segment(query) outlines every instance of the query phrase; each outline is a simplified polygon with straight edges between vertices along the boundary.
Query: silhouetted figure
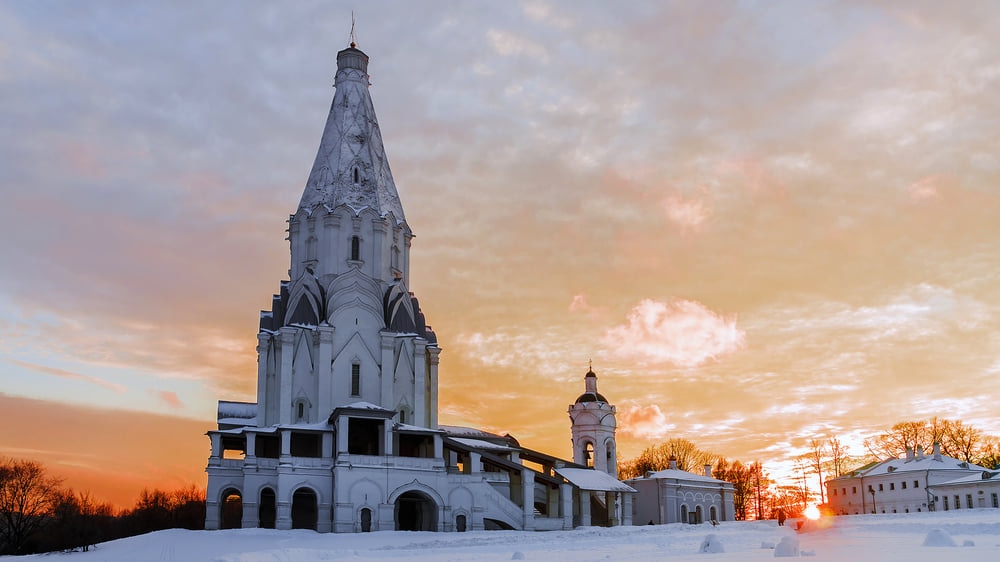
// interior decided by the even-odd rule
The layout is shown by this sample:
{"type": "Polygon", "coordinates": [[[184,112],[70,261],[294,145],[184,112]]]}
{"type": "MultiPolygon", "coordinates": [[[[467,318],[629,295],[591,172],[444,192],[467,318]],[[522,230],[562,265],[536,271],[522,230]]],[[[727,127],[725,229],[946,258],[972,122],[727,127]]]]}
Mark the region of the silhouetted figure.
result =
{"type": "Polygon", "coordinates": [[[785,513],[783,509],[779,509],[777,513],[778,525],[783,527],[786,520],[786,516],[785,513]]]}

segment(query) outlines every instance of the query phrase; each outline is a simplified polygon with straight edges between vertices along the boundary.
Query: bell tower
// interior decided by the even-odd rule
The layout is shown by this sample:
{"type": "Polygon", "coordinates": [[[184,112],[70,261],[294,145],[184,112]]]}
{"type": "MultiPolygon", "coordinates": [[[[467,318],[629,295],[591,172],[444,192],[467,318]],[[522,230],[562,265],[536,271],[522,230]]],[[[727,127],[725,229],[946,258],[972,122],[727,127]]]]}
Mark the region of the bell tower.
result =
{"type": "Polygon", "coordinates": [[[616,447],[615,435],[616,427],[616,407],[608,403],[606,398],[597,391],[597,377],[591,366],[584,378],[585,390],[568,409],[571,425],[574,463],[590,466],[617,478],[616,447]]]}

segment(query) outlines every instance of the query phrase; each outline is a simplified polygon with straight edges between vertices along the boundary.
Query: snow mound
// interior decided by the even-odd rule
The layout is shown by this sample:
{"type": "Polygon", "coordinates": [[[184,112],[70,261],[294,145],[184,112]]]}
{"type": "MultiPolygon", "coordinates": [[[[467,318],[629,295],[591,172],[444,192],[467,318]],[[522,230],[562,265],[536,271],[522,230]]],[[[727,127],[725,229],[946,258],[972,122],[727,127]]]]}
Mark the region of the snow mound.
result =
{"type": "Polygon", "coordinates": [[[973,547],[975,546],[975,542],[971,540],[964,540],[962,547],[973,547]]]}
{"type": "Polygon", "coordinates": [[[797,538],[787,536],[782,538],[775,548],[774,553],[774,557],[797,557],[800,555],[799,546],[799,542],[797,538]]]}
{"type": "Polygon", "coordinates": [[[955,542],[947,532],[941,529],[933,529],[927,534],[922,546],[943,547],[953,547],[957,546],[955,542]]]}
{"type": "Polygon", "coordinates": [[[523,552],[519,551],[515,551],[512,556],[510,560],[524,560],[525,556],[523,552]]]}
{"type": "Polygon", "coordinates": [[[708,534],[702,542],[699,548],[699,553],[720,553],[725,552],[723,545],[715,534],[708,534]]]}

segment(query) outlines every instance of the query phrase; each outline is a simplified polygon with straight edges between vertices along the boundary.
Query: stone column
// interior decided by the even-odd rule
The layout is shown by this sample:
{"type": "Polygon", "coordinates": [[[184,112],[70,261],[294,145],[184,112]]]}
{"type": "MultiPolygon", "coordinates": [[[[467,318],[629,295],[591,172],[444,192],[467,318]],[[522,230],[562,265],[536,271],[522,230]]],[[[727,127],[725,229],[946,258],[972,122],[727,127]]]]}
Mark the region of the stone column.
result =
{"type": "Polygon", "coordinates": [[[615,492],[605,492],[605,499],[608,516],[608,526],[620,526],[620,517],[619,512],[620,506],[617,501],[619,493],[615,492]]]}
{"type": "Polygon", "coordinates": [[[573,486],[567,483],[562,483],[559,488],[560,494],[561,513],[563,520],[563,528],[568,530],[573,528],[573,486]]]}
{"type": "Polygon", "coordinates": [[[622,493],[622,525],[626,526],[630,526],[633,524],[632,515],[632,506],[633,494],[629,493],[622,493]]]}
{"type": "Polygon", "coordinates": [[[276,523],[275,528],[278,530],[289,530],[292,528],[291,507],[290,501],[277,499],[276,502],[276,523]]]}
{"type": "Polygon", "coordinates": [[[332,370],[333,352],[333,342],[335,330],[334,326],[324,325],[326,321],[322,319],[319,328],[319,345],[318,362],[316,370],[318,381],[318,394],[315,405],[316,412],[310,416],[310,422],[316,422],[325,421],[324,417],[329,415],[333,408],[333,383],[334,375],[332,370]]]}
{"type": "Polygon", "coordinates": [[[334,458],[334,432],[326,431],[321,434],[321,456],[326,459],[334,458]]]}
{"type": "Polygon", "coordinates": [[[580,500],[580,526],[591,526],[591,518],[590,491],[580,490],[579,494],[580,500]]]}
{"type": "Polygon", "coordinates": [[[278,419],[274,422],[280,424],[293,422],[291,412],[292,404],[292,388],[293,370],[294,340],[299,329],[287,327],[283,327],[280,332],[281,350],[281,362],[278,385],[279,390],[278,403],[278,419]]]}
{"type": "Polygon", "coordinates": [[[255,501],[248,501],[244,496],[242,506],[243,511],[241,525],[242,528],[257,528],[259,519],[259,504],[255,501]]]}
{"type": "Polygon", "coordinates": [[[340,416],[335,420],[336,434],[336,450],[338,456],[344,454],[345,456],[348,452],[348,442],[349,420],[346,416],[340,416]]]}
{"type": "Polygon", "coordinates": [[[280,441],[280,457],[279,464],[291,464],[290,441],[290,430],[280,430],[278,433],[280,441]]]}
{"type": "Polygon", "coordinates": [[[522,488],[523,529],[524,530],[533,530],[535,527],[534,514],[534,472],[527,468],[522,468],[521,472],[522,488]]]}
{"type": "Polygon", "coordinates": [[[429,370],[428,375],[430,398],[430,422],[429,427],[437,430],[438,424],[438,371],[441,349],[435,346],[426,349],[429,360],[429,370]]]}
{"type": "MultiPolygon", "coordinates": [[[[381,390],[380,403],[381,407],[391,410],[395,409],[393,390],[394,374],[393,370],[394,360],[394,338],[391,332],[383,332],[380,334],[381,348],[381,369],[380,374],[381,390]]],[[[406,420],[408,424],[412,420],[406,420]]]]}
{"type": "Polygon", "coordinates": [[[267,407],[269,402],[267,395],[267,376],[268,354],[272,339],[272,334],[262,331],[257,334],[258,342],[257,349],[258,357],[257,406],[258,426],[265,427],[276,422],[271,420],[274,414],[268,411],[267,407]]]}
{"type": "Polygon", "coordinates": [[[481,454],[471,451],[470,450],[469,457],[469,462],[470,466],[468,472],[470,474],[477,474],[482,472],[481,454]]]}
{"type": "Polygon", "coordinates": [[[414,402],[413,407],[414,421],[414,425],[428,427],[430,422],[427,412],[426,379],[427,364],[425,355],[426,341],[424,338],[418,337],[413,340],[414,356],[414,402]]]}

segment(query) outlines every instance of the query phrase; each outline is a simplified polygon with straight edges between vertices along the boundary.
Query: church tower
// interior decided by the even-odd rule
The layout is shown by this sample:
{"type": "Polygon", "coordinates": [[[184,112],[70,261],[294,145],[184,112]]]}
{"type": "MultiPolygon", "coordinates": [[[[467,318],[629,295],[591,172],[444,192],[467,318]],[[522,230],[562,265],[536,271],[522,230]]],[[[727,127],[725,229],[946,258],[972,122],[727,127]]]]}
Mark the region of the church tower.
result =
{"type": "Polygon", "coordinates": [[[363,402],[396,412],[396,421],[431,428],[437,427],[437,377],[439,349],[415,298],[408,290],[412,233],[406,221],[387,158],[369,90],[368,56],[353,45],[338,53],[335,92],[318,151],[297,210],[288,219],[290,254],[289,280],[282,283],[269,311],[262,312],[258,340],[258,426],[322,422],[337,407],[363,402]]]}
{"type": "Polygon", "coordinates": [[[616,425],[616,409],[597,389],[597,376],[590,367],[584,378],[585,390],[568,409],[571,423],[574,462],[583,465],[592,466],[617,478],[616,447],[615,437],[616,425]]]}

